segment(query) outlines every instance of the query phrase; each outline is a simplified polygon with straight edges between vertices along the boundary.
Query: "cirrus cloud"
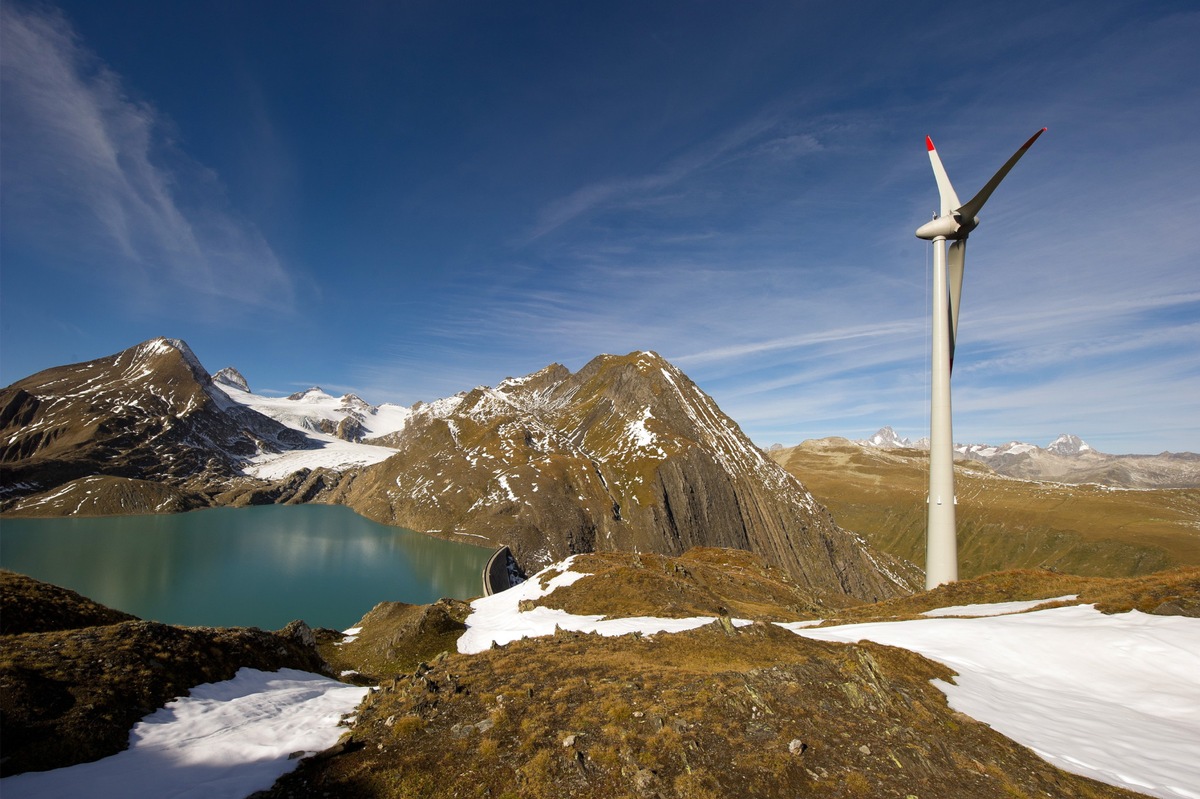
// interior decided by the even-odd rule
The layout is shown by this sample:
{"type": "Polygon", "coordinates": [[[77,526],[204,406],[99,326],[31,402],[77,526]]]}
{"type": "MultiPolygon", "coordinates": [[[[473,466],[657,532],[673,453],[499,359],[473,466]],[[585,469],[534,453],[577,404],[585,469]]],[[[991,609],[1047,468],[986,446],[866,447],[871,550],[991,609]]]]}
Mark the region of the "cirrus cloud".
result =
{"type": "Polygon", "coordinates": [[[153,301],[183,290],[191,297],[256,307],[288,308],[293,294],[292,279],[259,230],[230,208],[215,174],[192,160],[172,141],[172,125],[152,104],[134,98],[119,76],[83,45],[69,22],[60,12],[30,10],[12,2],[0,7],[3,138],[3,210],[5,235],[33,250],[65,255],[59,262],[63,268],[99,272],[137,299],[153,301]]]}

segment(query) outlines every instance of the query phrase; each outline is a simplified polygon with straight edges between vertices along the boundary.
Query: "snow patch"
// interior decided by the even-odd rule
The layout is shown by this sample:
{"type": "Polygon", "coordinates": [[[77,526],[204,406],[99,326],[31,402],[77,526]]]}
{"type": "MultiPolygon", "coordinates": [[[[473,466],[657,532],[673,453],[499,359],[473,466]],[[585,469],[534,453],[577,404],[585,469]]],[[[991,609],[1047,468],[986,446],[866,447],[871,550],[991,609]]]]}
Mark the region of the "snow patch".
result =
{"type": "Polygon", "coordinates": [[[294,752],[315,753],[333,746],[341,736],[340,719],[359,704],[368,689],[344,684],[316,674],[287,669],[272,673],[243,668],[229,681],[202,685],[143,719],[131,730],[129,749],[102,760],[43,772],[30,772],[0,780],[4,799],[87,797],[91,799],[124,799],[133,795],[161,799],[239,799],[269,787],[300,761],[288,757],[294,752]]]}
{"type": "MultiPolygon", "coordinates": [[[[558,629],[582,632],[593,632],[606,636],[617,636],[633,632],[649,635],[666,632],[678,632],[699,627],[714,621],[715,617],[668,618],[640,617],[605,619],[604,615],[579,615],[556,609],[536,607],[528,611],[520,611],[520,605],[523,600],[533,601],[549,594],[559,587],[570,585],[590,574],[572,571],[573,556],[564,561],[546,568],[519,585],[491,596],[474,600],[471,604],[472,612],[466,620],[467,631],[457,640],[458,651],[467,654],[479,653],[490,648],[493,643],[501,645],[526,637],[550,636],[558,629]],[[541,582],[553,572],[560,572],[548,580],[544,588],[541,582]]],[[[752,622],[735,619],[734,625],[745,626],[752,622]]]]}

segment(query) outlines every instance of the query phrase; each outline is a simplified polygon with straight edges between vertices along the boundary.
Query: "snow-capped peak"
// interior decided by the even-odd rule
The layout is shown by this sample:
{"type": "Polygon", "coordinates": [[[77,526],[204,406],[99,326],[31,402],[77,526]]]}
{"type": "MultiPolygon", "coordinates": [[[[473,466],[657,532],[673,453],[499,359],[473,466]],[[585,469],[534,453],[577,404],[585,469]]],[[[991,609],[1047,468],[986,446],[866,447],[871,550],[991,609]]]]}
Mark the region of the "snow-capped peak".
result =
{"type": "Polygon", "coordinates": [[[856,443],[882,449],[905,448],[911,448],[913,445],[909,439],[898,435],[891,426],[885,426],[868,439],[862,440],[856,443]]]}
{"type": "Polygon", "coordinates": [[[1062,455],[1078,455],[1086,452],[1093,451],[1092,447],[1077,436],[1069,434],[1062,434],[1046,447],[1047,451],[1062,455]]]}
{"type": "Polygon", "coordinates": [[[347,393],[340,398],[339,404],[341,408],[351,411],[356,411],[360,413],[369,414],[375,413],[377,409],[361,398],[352,393],[347,393]]]}
{"type": "Polygon", "coordinates": [[[134,362],[143,365],[175,350],[193,373],[197,380],[204,382],[209,378],[209,374],[189,346],[183,340],[160,337],[144,342],[133,349],[134,362]]]}
{"type": "Polygon", "coordinates": [[[336,398],[328,394],[320,386],[314,386],[309,389],[291,394],[286,399],[292,401],[296,401],[314,403],[325,403],[336,398]]]}
{"type": "Polygon", "coordinates": [[[249,393],[250,388],[246,379],[238,370],[233,367],[225,367],[213,375],[213,381],[226,387],[249,393]]]}

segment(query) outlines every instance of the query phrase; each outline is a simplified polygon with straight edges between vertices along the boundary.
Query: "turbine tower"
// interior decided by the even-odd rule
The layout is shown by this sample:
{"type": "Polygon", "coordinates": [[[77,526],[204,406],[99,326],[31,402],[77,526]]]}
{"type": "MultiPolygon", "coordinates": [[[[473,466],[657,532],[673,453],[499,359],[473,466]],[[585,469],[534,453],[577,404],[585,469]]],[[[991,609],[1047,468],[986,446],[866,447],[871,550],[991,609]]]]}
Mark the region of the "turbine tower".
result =
{"type": "Polygon", "coordinates": [[[965,258],[965,246],[968,236],[979,224],[978,213],[996,188],[1017,162],[1046,129],[1042,128],[1019,149],[966,205],[960,203],[931,139],[927,136],[926,144],[940,195],[940,213],[916,231],[917,238],[933,241],[932,335],[930,453],[926,548],[926,590],[958,579],[953,453],[950,380],[956,341],[965,258]],[[947,251],[945,241],[952,241],[947,251]]]}

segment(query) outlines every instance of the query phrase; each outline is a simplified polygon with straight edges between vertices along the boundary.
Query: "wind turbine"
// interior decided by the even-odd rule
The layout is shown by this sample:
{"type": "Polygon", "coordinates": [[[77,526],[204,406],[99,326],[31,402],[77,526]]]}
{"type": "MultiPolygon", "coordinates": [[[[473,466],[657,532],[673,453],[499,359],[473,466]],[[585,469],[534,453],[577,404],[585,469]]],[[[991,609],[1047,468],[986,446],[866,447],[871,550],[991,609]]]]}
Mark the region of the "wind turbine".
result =
{"type": "Polygon", "coordinates": [[[931,139],[927,135],[926,144],[940,195],[940,213],[916,231],[917,238],[933,241],[932,340],[930,448],[929,484],[926,547],[926,590],[958,579],[957,543],[956,538],[950,380],[957,332],[965,259],[965,246],[968,236],[979,224],[978,213],[1000,183],[1018,161],[1047,128],[1042,128],[1019,149],[971,200],[964,204],[960,203],[931,139]],[[948,240],[952,242],[948,249],[943,244],[948,240]]]}

